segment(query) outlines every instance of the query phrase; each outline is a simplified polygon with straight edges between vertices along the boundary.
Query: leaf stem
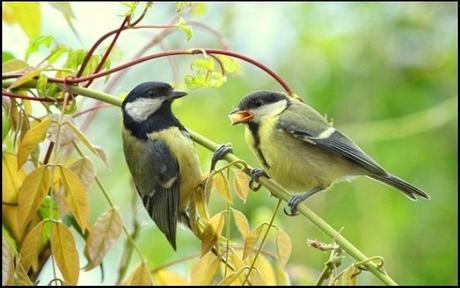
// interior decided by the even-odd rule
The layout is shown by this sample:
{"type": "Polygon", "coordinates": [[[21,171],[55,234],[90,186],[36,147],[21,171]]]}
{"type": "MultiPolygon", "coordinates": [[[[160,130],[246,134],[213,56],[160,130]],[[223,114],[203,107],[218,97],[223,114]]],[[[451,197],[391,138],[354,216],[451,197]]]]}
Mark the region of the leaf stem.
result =
{"type": "Polygon", "coordinates": [[[271,227],[272,227],[276,216],[279,209],[283,200],[279,199],[277,205],[271,218],[266,233],[265,233],[257,251],[249,268],[249,270],[241,286],[245,286],[249,279],[250,274],[252,271],[255,265],[255,263],[259,255],[262,250],[271,227]]]}

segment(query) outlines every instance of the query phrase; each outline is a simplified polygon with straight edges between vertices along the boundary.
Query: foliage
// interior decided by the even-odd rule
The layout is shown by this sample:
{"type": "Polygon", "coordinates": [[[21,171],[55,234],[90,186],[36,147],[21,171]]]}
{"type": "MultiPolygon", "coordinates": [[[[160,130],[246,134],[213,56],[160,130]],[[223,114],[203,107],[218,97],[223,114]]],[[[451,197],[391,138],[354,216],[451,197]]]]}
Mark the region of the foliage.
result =
{"type": "MultiPolygon", "coordinates": [[[[360,276],[368,262],[384,265],[380,258],[372,257],[363,262],[349,262],[337,244],[314,243],[313,249],[293,245],[316,233],[302,222],[275,220],[277,208],[272,211],[262,210],[260,203],[268,200],[249,192],[249,179],[243,171],[247,168],[231,162],[208,174],[195,196],[202,234],[199,245],[188,240],[185,251],[193,251],[194,255],[172,261],[160,239],[156,249],[151,248],[152,237],[161,238],[157,232],[139,231],[136,206],[127,207],[126,196],[119,196],[115,190],[128,195],[128,178],[112,176],[125,173],[124,165],[112,165],[113,171],[107,172],[108,160],[118,161],[119,149],[112,153],[113,143],[104,140],[102,148],[92,143],[104,134],[94,135],[86,131],[89,123],[75,121],[78,116],[99,110],[97,104],[87,109],[83,94],[68,91],[69,85],[88,87],[99,73],[107,72],[106,92],[119,84],[108,79],[111,74],[113,48],[100,45],[83,48],[42,32],[43,3],[8,3],[2,4],[3,19],[8,24],[18,24],[30,41],[23,58],[3,50],[2,75],[13,79],[4,90],[2,110],[3,175],[2,284],[31,284],[44,279],[38,277],[50,255],[60,273],[47,277],[63,284],[77,284],[80,274],[108,264],[112,273],[118,272],[119,283],[132,285],[237,284],[268,285],[298,283],[313,283],[317,275],[329,280],[329,284],[354,285],[368,279],[360,276]],[[110,260],[113,247],[120,244],[124,240],[123,256],[117,268],[110,260]],[[319,263],[326,260],[318,250],[332,252],[322,275],[319,263]],[[192,264],[187,271],[173,267],[190,260],[192,264]],[[292,265],[292,258],[303,266],[292,265]],[[80,77],[87,77],[85,81],[75,82],[80,77]],[[134,250],[137,261],[130,259],[134,250]],[[97,187],[102,193],[92,193],[97,187]],[[212,250],[216,248],[219,258],[212,250]]],[[[276,68],[292,77],[302,95],[316,94],[319,100],[309,99],[325,111],[334,111],[337,118],[343,117],[349,107],[374,107],[370,109],[356,109],[351,118],[373,119],[367,113],[383,117],[388,112],[418,111],[424,104],[437,108],[417,115],[411,119],[398,119],[390,125],[367,123],[349,129],[368,142],[411,135],[420,119],[437,119],[426,130],[440,127],[457,116],[451,108],[457,103],[451,99],[457,92],[451,90],[453,78],[441,66],[454,61],[455,53],[438,53],[440,66],[418,67],[410,61],[412,55],[395,64],[379,53],[395,54],[392,47],[380,50],[372,48],[375,35],[359,35],[365,40],[352,42],[357,46],[369,41],[369,47],[353,47],[343,53],[351,58],[336,59],[340,41],[347,41],[345,32],[323,38],[313,28],[309,31],[300,30],[297,42],[307,53],[301,55],[291,46],[292,53],[276,53],[276,58],[283,58],[276,68]],[[362,91],[352,85],[362,73],[383,75],[381,79],[396,78],[397,90],[402,101],[383,101],[388,95],[388,87],[374,79],[365,85],[368,91],[377,91],[374,97],[360,97],[362,91]],[[375,71],[370,72],[357,65],[354,69],[346,71],[349,62],[363,57],[349,51],[369,51],[364,59],[371,59],[375,71]],[[443,96],[447,90],[446,104],[438,106],[431,98],[422,98],[424,89],[443,96]],[[386,136],[380,133],[389,126],[408,127],[386,136]],[[427,71],[442,71],[441,80],[433,79],[427,71]],[[404,97],[415,92],[422,100],[404,97]],[[313,46],[323,50],[326,56],[314,51],[313,46]],[[393,67],[398,75],[391,76],[389,67],[393,67]],[[436,83],[443,84],[429,86],[415,83],[436,83]],[[371,106],[373,98],[379,103],[371,106]]],[[[428,283],[436,280],[423,281],[427,270],[417,278],[417,272],[405,272],[407,266],[396,266],[398,257],[391,250],[417,255],[436,254],[425,250],[430,237],[421,237],[422,230],[415,229],[409,213],[394,199],[393,210],[383,215],[385,209],[372,209],[378,200],[369,200],[367,208],[360,207],[361,200],[352,203],[336,193],[338,197],[322,212],[338,226],[347,223],[347,232],[367,250],[385,254],[386,260],[391,259],[390,269],[407,282],[428,283]],[[384,240],[366,241],[366,233],[371,233],[383,228],[389,235],[391,249],[382,249],[384,240]],[[404,222],[416,232],[408,239],[392,234],[388,227],[402,228],[404,222]],[[379,215],[378,219],[399,219],[390,225],[382,220],[376,225],[367,223],[379,215]],[[345,213],[346,207],[357,210],[345,213]],[[365,215],[358,215],[359,211],[367,211],[365,215]]],[[[202,54],[187,62],[189,71],[177,85],[192,89],[201,88],[212,96],[227,93],[242,94],[249,86],[259,90],[264,81],[251,74],[234,81],[231,74],[243,73],[238,61],[231,57],[209,53],[202,49],[187,49],[183,54],[202,54]],[[232,85],[221,86],[231,79],[232,85]]],[[[192,17],[201,17],[207,10],[205,3],[179,2],[170,10],[175,12],[169,25],[161,25],[155,45],[168,36],[170,30],[181,30],[188,44],[202,35],[194,32],[200,27],[192,17]]],[[[237,99],[219,100],[226,97],[202,97],[197,108],[217,104],[208,117],[220,116],[217,121],[203,121],[196,110],[180,103],[178,109],[188,126],[206,122],[205,132],[222,141],[227,140],[222,117],[237,99]]],[[[158,6],[151,3],[130,2],[121,4],[126,25],[111,34],[135,34],[140,22],[146,22],[158,6]]],[[[458,151],[447,144],[451,133],[431,132],[438,141],[416,146],[429,155],[428,145],[439,145],[438,153],[450,156],[458,151]]],[[[62,14],[74,36],[80,37],[72,23],[77,19],[69,3],[48,3],[62,14]]],[[[393,14],[401,23],[383,23],[396,31],[415,29],[411,19],[421,11],[406,15],[393,14]]],[[[315,27],[299,10],[289,16],[293,27],[315,27]]],[[[109,127],[107,131],[119,129],[119,114],[115,120],[92,122],[92,126],[109,127]]],[[[448,269],[438,269],[440,274],[429,279],[453,279],[448,269]]],[[[316,11],[320,6],[312,5],[308,15],[329,15],[330,11],[316,11]]],[[[356,9],[370,12],[376,7],[353,4],[356,9]]],[[[160,72],[152,74],[161,77],[166,69],[163,65],[160,72]]],[[[235,146],[240,153],[242,145],[237,139],[235,146]]],[[[141,54],[128,63],[136,65],[141,54]]],[[[398,164],[398,160],[382,153],[392,162],[398,164]]],[[[444,171],[455,170],[446,162],[444,171]]],[[[171,62],[171,70],[177,71],[177,63],[171,62]]],[[[449,181],[443,179],[440,185],[445,188],[449,181]]],[[[201,153],[202,159],[209,159],[209,154],[201,153]]],[[[412,151],[412,145],[399,150],[412,151]]],[[[223,21],[232,21],[228,14],[223,21]]],[[[193,234],[187,230],[187,239],[193,234]]],[[[439,176],[440,172],[429,170],[439,176]]]]}

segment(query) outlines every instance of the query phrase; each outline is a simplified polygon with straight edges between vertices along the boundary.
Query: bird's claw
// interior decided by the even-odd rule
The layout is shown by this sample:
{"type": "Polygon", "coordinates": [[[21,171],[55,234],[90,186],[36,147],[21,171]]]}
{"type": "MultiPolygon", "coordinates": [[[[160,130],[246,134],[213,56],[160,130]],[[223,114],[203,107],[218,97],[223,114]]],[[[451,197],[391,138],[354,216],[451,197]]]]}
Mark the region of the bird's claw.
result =
{"type": "Polygon", "coordinates": [[[269,178],[269,177],[264,170],[257,168],[253,168],[255,169],[251,169],[249,173],[250,175],[251,181],[250,179],[249,185],[250,189],[254,191],[258,191],[261,187],[261,184],[258,183],[258,179],[262,176],[269,178]]]}
{"type": "Polygon", "coordinates": [[[211,163],[211,167],[210,171],[213,171],[218,161],[223,159],[222,158],[228,153],[233,153],[233,149],[230,143],[226,144],[224,144],[218,147],[214,153],[212,159],[211,163]]]}
{"type": "Polygon", "coordinates": [[[285,214],[288,216],[295,216],[299,214],[297,208],[297,207],[304,199],[303,195],[302,194],[300,195],[295,195],[290,198],[288,202],[288,205],[290,209],[290,212],[287,212],[285,208],[284,210],[285,214]]]}

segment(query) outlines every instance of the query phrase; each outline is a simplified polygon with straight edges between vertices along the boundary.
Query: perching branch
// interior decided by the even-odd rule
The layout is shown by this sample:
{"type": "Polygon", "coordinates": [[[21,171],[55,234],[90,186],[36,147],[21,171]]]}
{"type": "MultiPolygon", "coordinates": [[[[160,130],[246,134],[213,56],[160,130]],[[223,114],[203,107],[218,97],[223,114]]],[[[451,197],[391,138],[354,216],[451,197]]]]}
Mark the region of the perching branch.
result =
{"type": "MultiPolygon", "coordinates": [[[[333,228],[324,220],[307,207],[304,203],[298,206],[298,211],[319,229],[335,240],[338,245],[357,262],[361,262],[364,267],[382,281],[385,285],[397,285],[397,283],[386,273],[381,270],[378,265],[372,261],[368,261],[369,258],[337,231],[333,228]]],[[[95,99],[121,107],[121,99],[105,93],[72,85],[69,85],[68,88],[71,92],[95,99]]],[[[264,177],[259,177],[259,183],[264,186],[275,196],[287,202],[292,195],[269,179],[264,177]]],[[[195,142],[207,149],[214,152],[220,145],[193,131],[189,130],[190,135],[195,142]]],[[[226,154],[225,159],[230,162],[238,161],[239,162],[243,161],[233,154],[226,154]]],[[[249,173],[250,167],[238,163],[234,164],[245,173],[249,173]]],[[[12,80],[3,80],[1,86],[8,87],[12,82],[12,80]]],[[[25,86],[35,88],[36,81],[31,81],[25,84],[25,86]]]]}

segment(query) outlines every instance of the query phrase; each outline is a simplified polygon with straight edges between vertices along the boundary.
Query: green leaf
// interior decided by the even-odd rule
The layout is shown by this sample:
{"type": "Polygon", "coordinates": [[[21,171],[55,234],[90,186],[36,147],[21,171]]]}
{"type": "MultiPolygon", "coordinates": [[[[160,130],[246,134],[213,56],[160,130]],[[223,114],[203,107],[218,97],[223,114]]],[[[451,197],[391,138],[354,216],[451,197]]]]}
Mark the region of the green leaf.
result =
{"type": "Polygon", "coordinates": [[[76,70],[82,63],[82,62],[86,55],[87,51],[83,49],[78,49],[74,50],[71,50],[69,51],[67,60],[63,67],[64,68],[68,68],[72,70],[76,70]]]}
{"type": "Polygon", "coordinates": [[[36,89],[37,87],[37,92],[40,97],[44,97],[47,96],[46,91],[47,93],[47,88],[48,80],[47,76],[43,74],[41,74],[38,79],[37,82],[36,89]]]}
{"type": "Polygon", "coordinates": [[[26,34],[30,40],[31,39],[39,35],[41,27],[41,17],[40,2],[2,2],[2,11],[3,17],[8,24],[17,23],[26,34]]]}
{"type": "Polygon", "coordinates": [[[16,59],[12,59],[2,63],[2,73],[17,71],[20,71],[25,69],[29,67],[29,65],[25,62],[21,60],[16,59]]]}
{"type": "Polygon", "coordinates": [[[228,73],[237,73],[241,72],[242,69],[239,61],[231,57],[223,55],[218,55],[217,57],[221,62],[224,67],[225,72],[228,73]]]}
{"type": "Polygon", "coordinates": [[[2,54],[2,63],[6,62],[12,59],[15,59],[16,58],[13,53],[12,53],[8,51],[3,51],[2,54]]]}
{"type": "Polygon", "coordinates": [[[11,84],[8,89],[13,89],[22,85],[33,79],[35,77],[39,76],[44,67],[37,67],[28,71],[27,73],[16,79],[16,81],[11,84]]]}
{"type": "Polygon", "coordinates": [[[139,2],[122,2],[120,3],[128,8],[128,11],[123,15],[126,16],[133,16],[134,13],[139,4],[139,2]]]}
{"type": "Polygon", "coordinates": [[[185,34],[187,41],[191,39],[193,34],[192,28],[188,25],[187,25],[185,20],[181,17],[176,25],[181,31],[185,34]]]}
{"type": "Polygon", "coordinates": [[[186,8],[187,7],[188,7],[192,6],[192,2],[186,1],[188,2],[181,1],[180,2],[176,2],[176,13],[178,13],[182,12],[182,10],[186,8]]]}
{"type": "Polygon", "coordinates": [[[30,40],[28,48],[26,49],[25,56],[25,60],[27,60],[31,54],[36,52],[43,46],[49,48],[50,46],[54,41],[54,37],[50,35],[41,35],[30,40]]]}
{"type": "Polygon", "coordinates": [[[99,63],[100,57],[99,55],[92,55],[85,68],[82,74],[82,76],[86,76],[91,74],[94,73],[99,63]]]}
{"type": "Polygon", "coordinates": [[[205,3],[201,2],[193,2],[192,6],[191,15],[196,16],[203,16],[207,11],[207,6],[205,3]]]}
{"type": "Polygon", "coordinates": [[[62,55],[70,50],[69,48],[63,45],[58,45],[53,51],[49,57],[48,58],[47,62],[50,64],[52,64],[62,56],[62,55]]]}

